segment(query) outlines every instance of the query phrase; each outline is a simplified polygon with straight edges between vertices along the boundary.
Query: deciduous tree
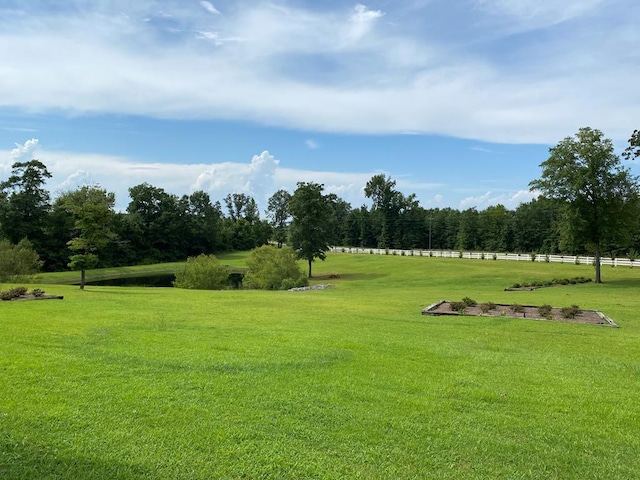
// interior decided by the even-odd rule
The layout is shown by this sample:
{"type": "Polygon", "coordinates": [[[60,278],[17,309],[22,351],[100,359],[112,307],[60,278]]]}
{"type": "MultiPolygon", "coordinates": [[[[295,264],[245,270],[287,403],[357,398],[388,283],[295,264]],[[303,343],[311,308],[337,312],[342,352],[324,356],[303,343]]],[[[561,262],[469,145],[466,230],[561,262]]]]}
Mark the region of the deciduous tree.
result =
{"type": "Polygon", "coordinates": [[[324,186],[316,183],[298,182],[297,187],[291,199],[290,207],[293,220],[291,224],[290,238],[293,248],[297,251],[297,257],[308,261],[308,277],[312,278],[312,262],[317,258],[324,261],[327,252],[334,241],[333,236],[334,232],[333,215],[334,211],[328,198],[323,193],[324,186]]]}
{"type": "Polygon", "coordinates": [[[75,236],[68,243],[70,250],[75,253],[71,256],[69,267],[81,271],[80,289],[84,289],[86,281],[86,270],[95,267],[98,262],[98,255],[101,249],[114,239],[115,235],[112,230],[112,225],[114,213],[115,195],[95,186],[84,186],[77,190],[63,194],[62,203],[70,214],[75,218],[75,236]]]}
{"type": "Polygon", "coordinates": [[[639,188],[638,179],[622,166],[620,159],[615,153],[611,140],[605,138],[602,131],[582,127],[575,136],[566,138],[550,149],[550,157],[541,164],[542,170],[541,178],[531,182],[529,187],[540,191],[543,195],[561,202],[564,227],[562,231],[564,241],[582,243],[592,248],[594,253],[595,283],[601,283],[601,274],[600,261],[603,244],[612,240],[623,241],[629,234],[630,221],[636,210],[639,188]]]}

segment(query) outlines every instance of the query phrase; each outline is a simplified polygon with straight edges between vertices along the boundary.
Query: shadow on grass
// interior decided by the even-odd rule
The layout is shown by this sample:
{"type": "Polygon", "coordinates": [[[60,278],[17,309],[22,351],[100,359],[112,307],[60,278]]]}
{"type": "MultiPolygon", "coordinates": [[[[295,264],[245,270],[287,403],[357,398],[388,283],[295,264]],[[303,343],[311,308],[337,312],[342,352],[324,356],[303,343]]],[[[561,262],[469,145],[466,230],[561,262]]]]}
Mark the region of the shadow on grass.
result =
{"type": "Polygon", "coordinates": [[[320,275],[315,275],[310,279],[313,281],[330,281],[345,280],[349,281],[358,280],[373,280],[381,278],[388,276],[387,274],[379,273],[348,273],[344,274],[340,273],[328,273],[320,275]]]}
{"type": "Polygon", "coordinates": [[[154,473],[132,463],[123,463],[114,461],[111,457],[108,461],[58,453],[55,445],[49,446],[37,444],[31,444],[4,436],[0,444],[0,478],[5,480],[35,478],[43,479],[47,478],[74,479],[113,479],[154,478],[154,473]]]}

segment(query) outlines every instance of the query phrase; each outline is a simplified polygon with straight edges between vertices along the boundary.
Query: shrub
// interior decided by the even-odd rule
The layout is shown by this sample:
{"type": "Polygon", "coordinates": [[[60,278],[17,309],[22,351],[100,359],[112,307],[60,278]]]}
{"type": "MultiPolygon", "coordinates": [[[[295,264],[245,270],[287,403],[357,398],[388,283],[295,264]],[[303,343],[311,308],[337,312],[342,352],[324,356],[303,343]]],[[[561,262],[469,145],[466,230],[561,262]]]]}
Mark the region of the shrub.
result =
{"type": "Polygon", "coordinates": [[[458,254],[459,259],[460,258],[463,258],[463,253],[461,250],[458,254]]]}
{"type": "Polygon", "coordinates": [[[430,249],[429,253],[429,257],[433,257],[433,253],[430,249]]]}
{"type": "Polygon", "coordinates": [[[545,304],[538,307],[538,313],[544,318],[551,318],[552,316],[552,309],[551,305],[545,304]]]}
{"type": "Polygon", "coordinates": [[[495,252],[492,256],[493,261],[494,260],[497,260],[497,255],[495,252]]]}
{"type": "Polygon", "coordinates": [[[524,311],[524,307],[521,305],[516,303],[509,305],[509,309],[510,309],[512,313],[523,313],[524,311]]]}
{"type": "Polygon", "coordinates": [[[511,288],[521,288],[521,284],[519,283],[514,283],[511,288]]]}
{"type": "Polygon", "coordinates": [[[11,289],[7,291],[0,292],[0,300],[6,301],[14,299],[26,294],[27,292],[27,288],[22,286],[20,287],[16,287],[11,289]]]}
{"type": "Polygon", "coordinates": [[[550,258],[548,254],[546,255],[545,256],[545,262],[548,263],[550,262],[550,258]]]}
{"type": "Polygon", "coordinates": [[[401,250],[401,256],[405,256],[405,251],[403,250],[401,250]]]}
{"type": "Polygon", "coordinates": [[[24,239],[14,246],[7,240],[0,240],[0,282],[7,281],[17,277],[32,275],[39,271],[43,263],[28,240],[24,239]]]}
{"type": "Polygon", "coordinates": [[[35,297],[41,297],[45,295],[45,291],[41,289],[36,288],[32,290],[32,295],[35,297]]]}
{"type": "Polygon", "coordinates": [[[477,302],[469,297],[465,297],[462,299],[462,303],[463,303],[468,307],[472,307],[477,305],[477,302]]]}
{"type": "Polygon", "coordinates": [[[485,259],[485,253],[481,253],[480,259],[483,260],[485,259]]]}
{"type": "Polygon", "coordinates": [[[487,302],[480,305],[480,308],[483,313],[487,313],[492,310],[495,310],[496,308],[496,304],[492,302],[487,302]]]}
{"type": "Polygon", "coordinates": [[[307,279],[297,262],[295,253],[293,249],[289,247],[277,248],[270,245],[265,245],[260,247],[253,249],[247,261],[248,273],[245,275],[243,285],[248,288],[271,290],[283,290],[307,285],[307,279]]]}
{"type": "Polygon", "coordinates": [[[218,259],[213,255],[206,255],[202,254],[197,257],[189,257],[186,264],[176,272],[174,284],[176,288],[209,290],[220,290],[229,287],[229,277],[230,271],[228,266],[222,265],[218,259]]]}
{"type": "Polygon", "coordinates": [[[530,256],[531,261],[534,262],[535,262],[537,257],[536,253],[531,253],[530,256]]]}
{"type": "Polygon", "coordinates": [[[467,306],[464,302],[451,302],[450,305],[450,309],[451,311],[455,311],[461,314],[465,314],[467,306]]]}
{"type": "Polygon", "coordinates": [[[578,315],[582,313],[582,311],[578,305],[573,305],[569,307],[563,307],[561,310],[561,314],[563,318],[574,318],[578,315]]]}

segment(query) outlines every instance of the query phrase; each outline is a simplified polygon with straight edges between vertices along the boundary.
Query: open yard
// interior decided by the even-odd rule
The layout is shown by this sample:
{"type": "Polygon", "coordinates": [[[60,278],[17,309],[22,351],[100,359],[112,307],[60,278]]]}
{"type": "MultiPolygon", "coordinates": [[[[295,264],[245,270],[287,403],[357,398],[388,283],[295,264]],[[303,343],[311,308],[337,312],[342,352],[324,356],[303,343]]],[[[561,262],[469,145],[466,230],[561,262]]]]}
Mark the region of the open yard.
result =
{"type": "MultiPolygon", "coordinates": [[[[64,300],[0,302],[0,479],[173,479],[256,478],[266,479],[339,478],[385,479],[392,478],[627,479],[640,477],[640,269],[603,267],[603,285],[587,284],[506,293],[503,289],[515,283],[594,274],[592,266],[371,255],[330,254],[326,262],[315,262],[316,283],[333,283],[333,288],[309,292],[191,291],[163,288],[87,287],[86,292],[67,285],[39,285],[48,293],[65,296],[64,300]],[[621,328],[497,317],[431,317],[420,315],[423,308],[439,300],[459,300],[466,296],[481,302],[568,306],[599,310],[614,320],[621,328]]],[[[229,260],[242,267],[242,254],[229,260]]]]}

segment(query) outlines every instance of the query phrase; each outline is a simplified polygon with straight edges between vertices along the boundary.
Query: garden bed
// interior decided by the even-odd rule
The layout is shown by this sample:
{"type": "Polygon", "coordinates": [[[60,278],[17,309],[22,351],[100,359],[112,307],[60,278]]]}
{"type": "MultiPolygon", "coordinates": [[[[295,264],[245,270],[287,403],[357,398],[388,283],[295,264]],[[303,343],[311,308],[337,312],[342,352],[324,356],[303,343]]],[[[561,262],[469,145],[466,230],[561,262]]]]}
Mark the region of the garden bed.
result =
{"type": "Polygon", "coordinates": [[[493,304],[491,309],[483,308],[482,304],[464,307],[464,311],[455,309],[455,305],[460,302],[452,302],[443,300],[426,307],[422,312],[423,315],[446,316],[472,316],[495,317],[521,318],[533,320],[546,320],[590,324],[615,327],[619,327],[613,320],[596,310],[580,310],[568,318],[563,308],[557,307],[552,307],[547,310],[544,316],[540,311],[541,307],[528,305],[517,306],[504,304],[493,304]]]}

